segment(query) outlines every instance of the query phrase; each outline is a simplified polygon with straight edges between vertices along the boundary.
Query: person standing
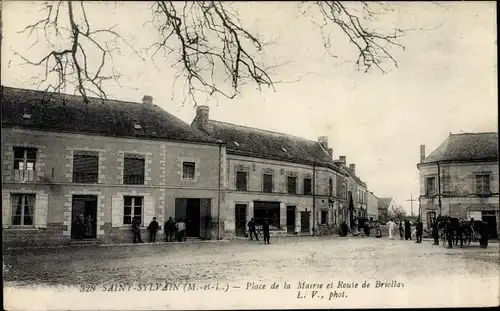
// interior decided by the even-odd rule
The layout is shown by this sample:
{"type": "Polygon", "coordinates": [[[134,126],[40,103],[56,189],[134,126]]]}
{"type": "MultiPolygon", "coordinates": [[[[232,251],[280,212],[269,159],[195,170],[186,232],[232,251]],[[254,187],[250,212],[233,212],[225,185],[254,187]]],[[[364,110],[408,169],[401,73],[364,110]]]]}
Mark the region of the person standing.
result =
{"type": "Polygon", "coordinates": [[[423,224],[420,219],[421,218],[417,218],[416,227],[416,243],[420,243],[422,242],[423,228],[423,224]]]}
{"type": "Polygon", "coordinates": [[[376,221],[375,224],[375,236],[376,238],[380,238],[382,237],[382,233],[380,227],[380,225],[378,221],[376,221]]]}
{"type": "Polygon", "coordinates": [[[140,222],[135,216],[132,222],[132,224],[133,233],[134,233],[133,243],[143,243],[140,232],[140,222]]]}
{"type": "Polygon", "coordinates": [[[447,218],[446,221],[445,228],[446,236],[448,243],[448,248],[452,248],[453,246],[453,233],[454,231],[453,224],[450,218],[447,218]]]}
{"type": "Polygon", "coordinates": [[[480,244],[481,248],[487,248],[488,244],[488,233],[489,235],[487,223],[486,221],[482,221],[480,227],[480,244]]]}
{"type": "Polygon", "coordinates": [[[270,229],[269,224],[267,220],[264,220],[263,226],[262,226],[264,241],[265,244],[270,244],[270,229]]]}
{"type": "Polygon", "coordinates": [[[392,219],[387,222],[387,223],[389,234],[389,239],[391,240],[393,239],[394,229],[396,225],[394,221],[392,219]]]}
{"type": "Polygon", "coordinates": [[[185,233],[186,227],[185,223],[182,218],[175,224],[177,231],[178,242],[186,241],[185,233]]]}
{"type": "Polygon", "coordinates": [[[175,223],[171,216],[169,218],[166,223],[165,221],[164,227],[165,229],[165,241],[168,242],[173,242],[176,230],[175,223]]]}
{"type": "Polygon", "coordinates": [[[399,230],[400,240],[403,240],[404,231],[403,222],[401,219],[399,222],[399,230]]]}
{"type": "Polygon", "coordinates": [[[88,215],[86,219],[85,220],[85,235],[87,238],[91,238],[94,237],[93,229],[94,225],[94,223],[93,219],[91,215],[88,215]]]}
{"type": "Polygon", "coordinates": [[[456,227],[455,245],[458,245],[458,242],[460,242],[460,247],[463,248],[463,242],[465,230],[465,223],[463,219],[461,218],[459,218],[456,227]]]}
{"type": "Polygon", "coordinates": [[[249,230],[250,240],[253,241],[253,236],[255,236],[256,241],[259,241],[258,234],[257,236],[256,229],[256,225],[253,217],[248,223],[248,225],[247,225],[249,230]]]}
{"type": "Polygon", "coordinates": [[[439,230],[438,223],[436,219],[433,219],[431,223],[432,229],[432,234],[434,241],[433,245],[439,245],[439,230]]]}
{"type": "Polygon", "coordinates": [[[410,221],[407,219],[406,219],[404,224],[405,240],[411,240],[411,228],[410,221]]]}
{"type": "Polygon", "coordinates": [[[148,229],[150,236],[149,242],[151,243],[155,243],[157,230],[158,230],[159,226],[158,222],[156,221],[156,217],[153,217],[153,219],[150,223],[148,227],[148,229]]]}

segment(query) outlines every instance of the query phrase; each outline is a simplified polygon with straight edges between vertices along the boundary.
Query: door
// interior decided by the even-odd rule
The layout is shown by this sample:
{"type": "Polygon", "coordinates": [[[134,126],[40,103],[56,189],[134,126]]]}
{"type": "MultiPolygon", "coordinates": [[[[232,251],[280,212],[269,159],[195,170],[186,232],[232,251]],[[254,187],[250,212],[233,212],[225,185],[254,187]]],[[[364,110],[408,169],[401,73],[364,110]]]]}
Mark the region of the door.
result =
{"type": "Polygon", "coordinates": [[[301,213],[301,232],[304,233],[309,233],[310,231],[310,211],[304,211],[302,212],[301,213]]]}
{"type": "Polygon", "coordinates": [[[245,204],[236,204],[235,207],[235,235],[238,236],[245,236],[246,230],[246,215],[247,205],[245,204]]]}
{"type": "Polygon", "coordinates": [[[72,218],[71,235],[72,239],[96,239],[97,219],[97,196],[85,195],[80,195],[78,196],[73,196],[72,203],[72,218]]]}
{"type": "Polygon", "coordinates": [[[287,226],[287,233],[294,233],[295,231],[295,222],[296,218],[295,215],[296,207],[294,206],[287,206],[287,212],[286,216],[287,226]]]}
{"type": "Polygon", "coordinates": [[[186,204],[186,237],[200,237],[201,215],[201,199],[187,199],[186,204]]]}
{"type": "Polygon", "coordinates": [[[497,225],[495,211],[483,211],[482,214],[482,220],[487,222],[488,232],[488,237],[489,239],[493,239],[497,238],[498,234],[497,229],[497,225]]]}

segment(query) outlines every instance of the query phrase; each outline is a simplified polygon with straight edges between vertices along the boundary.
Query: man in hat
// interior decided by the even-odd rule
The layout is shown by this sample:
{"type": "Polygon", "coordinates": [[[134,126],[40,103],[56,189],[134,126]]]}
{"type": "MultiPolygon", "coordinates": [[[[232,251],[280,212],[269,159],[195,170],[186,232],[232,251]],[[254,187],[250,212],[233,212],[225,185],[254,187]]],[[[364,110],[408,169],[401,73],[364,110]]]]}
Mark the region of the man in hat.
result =
{"type": "Polygon", "coordinates": [[[149,242],[151,243],[155,243],[156,235],[157,231],[159,227],[159,225],[157,221],[156,222],[156,217],[153,217],[153,219],[150,223],[148,227],[149,232],[150,234],[150,238],[149,242]]]}

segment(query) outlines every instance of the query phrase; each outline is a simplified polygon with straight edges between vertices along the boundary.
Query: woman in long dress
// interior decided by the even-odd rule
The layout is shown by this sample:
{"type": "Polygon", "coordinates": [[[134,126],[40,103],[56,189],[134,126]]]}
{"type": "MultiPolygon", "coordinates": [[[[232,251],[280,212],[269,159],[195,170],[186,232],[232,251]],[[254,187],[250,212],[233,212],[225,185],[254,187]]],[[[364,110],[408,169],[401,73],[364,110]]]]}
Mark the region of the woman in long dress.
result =
{"type": "Polygon", "coordinates": [[[411,240],[411,225],[409,220],[407,220],[409,219],[405,220],[405,227],[404,225],[405,231],[405,240],[411,240]]]}

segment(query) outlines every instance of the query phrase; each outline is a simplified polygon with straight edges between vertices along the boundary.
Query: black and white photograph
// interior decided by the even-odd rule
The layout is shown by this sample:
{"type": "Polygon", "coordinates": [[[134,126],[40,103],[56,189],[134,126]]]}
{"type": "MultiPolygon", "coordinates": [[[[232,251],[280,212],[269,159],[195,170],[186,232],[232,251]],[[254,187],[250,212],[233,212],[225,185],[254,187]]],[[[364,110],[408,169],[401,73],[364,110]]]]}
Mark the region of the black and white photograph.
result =
{"type": "Polygon", "coordinates": [[[3,306],[6,310],[180,310],[494,307],[500,305],[500,233],[496,2],[480,1],[272,1],[4,1],[0,3],[2,188],[3,306]]]}

